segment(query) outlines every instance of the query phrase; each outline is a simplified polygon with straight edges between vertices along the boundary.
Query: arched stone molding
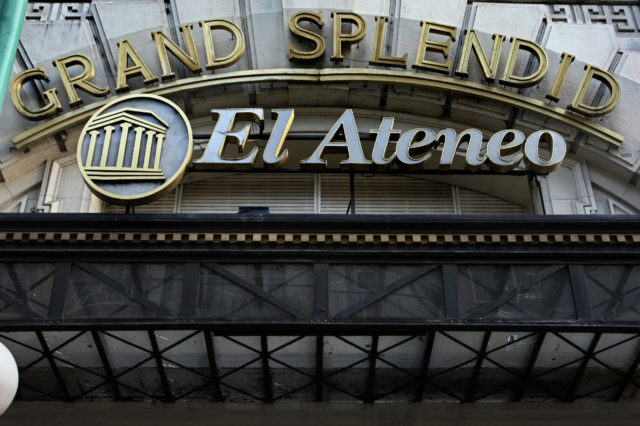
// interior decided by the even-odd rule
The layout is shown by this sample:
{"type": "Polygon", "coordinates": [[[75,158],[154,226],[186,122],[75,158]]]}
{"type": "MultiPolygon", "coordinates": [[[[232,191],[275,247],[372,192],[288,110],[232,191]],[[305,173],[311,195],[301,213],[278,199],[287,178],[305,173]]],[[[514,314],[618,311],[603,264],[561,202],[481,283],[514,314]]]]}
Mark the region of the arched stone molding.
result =
{"type": "Polygon", "coordinates": [[[590,164],[590,175],[593,186],[598,189],[602,197],[601,201],[610,210],[597,213],[605,214],[617,211],[623,212],[628,211],[634,214],[640,212],[640,191],[638,187],[638,180],[632,177],[631,181],[627,180],[622,180],[617,176],[613,175],[609,170],[590,164]]]}
{"type": "Polygon", "coordinates": [[[596,206],[589,176],[589,171],[586,162],[581,161],[571,158],[565,158],[561,167],[553,173],[547,176],[539,177],[545,212],[547,214],[592,214],[596,213],[596,206]]]}
{"type": "Polygon", "coordinates": [[[100,212],[102,207],[100,200],[92,194],[84,183],[77,165],[77,157],[74,153],[55,160],[49,160],[46,165],[45,178],[41,191],[38,203],[38,210],[51,213],[76,212],[84,213],[93,212],[100,212]]]}

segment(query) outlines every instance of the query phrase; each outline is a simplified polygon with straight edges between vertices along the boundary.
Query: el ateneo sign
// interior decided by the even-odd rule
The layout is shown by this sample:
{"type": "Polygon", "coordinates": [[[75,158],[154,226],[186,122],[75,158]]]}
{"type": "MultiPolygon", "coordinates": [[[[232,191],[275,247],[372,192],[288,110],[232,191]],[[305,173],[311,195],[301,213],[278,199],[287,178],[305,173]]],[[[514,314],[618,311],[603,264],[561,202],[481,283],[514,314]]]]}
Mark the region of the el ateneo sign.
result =
{"type": "MultiPolygon", "coordinates": [[[[96,112],[85,125],[81,133],[77,151],[77,161],[85,181],[92,191],[102,199],[119,204],[141,204],[158,198],[178,185],[191,159],[193,149],[192,132],[187,118],[177,105],[166,99],[155,95],[131,95],[114,100],[96,112]]],[[[523,161],[526,167],[534,173],[549,173],[560,166],[566,153],[566,141],[557,133],[550,130],[539,130],[526,137],[521,131],[514,129],[501,130],[490,136],[485,148],[483,132],[476,129],[468,129],[459,133],[449,128],[436,132],[428,128],[415,128],[404,132],[394,129],[394,118],[383,117],[378,128],[370,130],[375,139],[370,158],[365,155],[352,110],[347,109],[335,122],[309,157],[300,161],[301,170],[322,171],[328,164],[324,154],[337,153],[345,157],[340,162],[340,168],[351,170],[385,170],[393,165],[410,170],[421,167],[434,156],[439,156],[439,169],[449,169],[459,148],[466,144],[464,165],[467,170],[476,171],[485,165],[498,172],[509,172],[523,161]],[[542,157],[539,149],[544,143],[549,147],[550,155],[542,157]]],[[[276,170],[289,159],[289,152],[284,143],[295,116],[294,109],[281,109],[271,110],[276,123],[263,150],[256,146],[247,150],[251,121],[263,126],[264,112],[263,108],[244,108],[240,109],[213,109],[212,113],[217,122],[201,157],[192,162],[195,169],[251,169],[259,158],[267,169],[276,170]],[[223,154],[229,145],[235,145],[239,155],[228,157],[223,154]]]]}
{"type": "MultiPolygon", "coordinates": [[[[45,87],[42,106],[26,105],[21,96],[21,88],[31,80],[50,81],[43,67],[30,69],[17,75],[11,82],[10,93],[16,109],[26,118],[43,122],[13,138],[17,148],[23,148],[65,129],[86,122],[78,147],[78,162],[87,183],[96,194],[112,202],[127,204],[141,204],[159,196],[176,186],[191,160],[192,142],[190,124],[178,107],[162,97],[227,85],[265,82],[344,83],[368,81],[377,84],[404,85],[471,96],[531,111],[575,128],[617,147],[623,142],[622,136],[589,119],[607,114],[615,108],[620,96],[619,83],[606,71],[588,64],[571,102],[564,110],[545,101],[493,86],[467,81],[469,64],[476,60],[486,81],[517,88],[532,87],[547,77],[553,80],[552,89],[544,96],[548,102],[557,102],[575,56],[563,52],[556,76],[547,76],[548,58],[544,49],[533,41],[512,37],[507,44],[505,35],[493,34],[492,50],[485,49],[475,31],[426,21],[421,21],[420,38],[413,51],[395,57],[382,54],[388,18],[376,16],[373,30],[375,34],[369,64],[386,68],[294,68],[207,73],[202,74],[204,61],[206,70],[223,70],[239,61],[245,50],[245,35],[237,25],[227,20],[208,20],[199,22],[200,32],[190,23],[180,27],[184,41],[184,49],[162,31],[151,32],[149,41],[155,44],[162,74],[154,73],[129,40],[119,41],[115,92],[126,93],[131,78],[142,78],[146,87],[129,96],[120,96],[108,103],[100,100],[84,106],[78,90],[98,98],[110,95],[110,88],[99,86],[92,82],[96,67],[88,57],[76,53],[54,60],[61,87],[45,87]],[[236,42],[232,51],[223,56],[217,55],[212,35],[216,31],[228,32],[236,42]],[[602,83],[609,93],[599,105],[592,105],[586,100],[589,86],[594,81],[602,83]],[[525,54],[533,56],[538,67],[522,75],[516,72],[518,57],[525,54]],[[177,80],[170,59],[170,54],[192,72],[193,76],[177,80]],[[456,39],[463,36],[459,63],[454,71],[451,50],[456,39]],[[206,59],[198,55],[195,37],[202,37],[206,59]],[[66,92],[70,111],[65,113],[58,90],[66,92]],[[500,68],[500,56],[508,48],[506,64],[500,68]],[[459,78],[448,77],[453,71],[459,78]],[[410,65],[416,72],[405,70],[410,65]]],[[[465,167],[472,172],[486,166],[498,172],[506,172],[522,164],[533,173],[549,173],[560,165],[566,151],[565,142],[559,134],[550,130],[539,130],[527,136],[515,129],[505,129],[488,136],[473,128],[458,133],[452,129],[437,130],[418,128],[401,133],[393,127],[393,117],[383,117],[378,128],[370,131],[376,138],[371,152],[365,153],[359,139],[356,121],[351,110],[346,110],[335,122],[309,157],[300,161],[300,169],[321,170],[326,166],[325,154],[335,151],[345,156],[339,167],[354,170],[383,170],[389,167],[420,168],[424,162],[439,155],[439,168],[450,168],[457,149],[465,147],[465,167]],[[541,155],[540,146],[545,146],[549,154],[541,155]]],[[[202,156],[192,163],[196,169],[252,167],[258,157],[266,168],[277,169],[289,158],[284,142],[294,118],[294,109],[273,110],[274,128],[264,149],[253,148],[245,152],[249,135],[249,122],[263,122],[265,111],[260,108],[212,110],[216,125],[202,156]],[[232,158],[223,155],[228,144],[236,144],[239,154],[232,158]]],[[[344,60],[344,47],[362,42],[368,23],[356,13],[333,12],[329,20],[319,12],[301,11],[289,16],[289,37],[307,48],[281,46],[290,61],[312,64],[326,55],[336,64],[344,60]],[[333,26],[332,37],[325,39],[319,29],[328,23],[333,26]]]]}

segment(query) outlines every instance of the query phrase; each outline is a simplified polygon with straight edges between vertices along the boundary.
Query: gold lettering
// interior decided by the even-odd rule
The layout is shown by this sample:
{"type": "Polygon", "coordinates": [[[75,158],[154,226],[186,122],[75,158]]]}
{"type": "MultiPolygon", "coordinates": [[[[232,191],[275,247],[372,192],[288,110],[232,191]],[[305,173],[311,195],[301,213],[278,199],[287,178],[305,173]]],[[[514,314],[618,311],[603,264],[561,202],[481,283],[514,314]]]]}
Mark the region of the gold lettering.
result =
{"type": "Polygon", "coordinates": [[[172,72],[167,52],[168,50],[180,61],[185,65],[194,73],[199,73],[202,71],[201,66],[193,36],[192,30],[193,24],[180,25],[180,29],[183,33],[187,51],[182,50],[178,45],[170,39],[161,31],[152,32],[152,39],[155,41],[162,70],[162,79],[167,80],[175,77],[175,73],[172,72]]]}
{"type": "Polygon", "coordinates": [[[276,120],[270,136],[265,147],[263,155],[263,160],[267,168],[275,169],[282,165],[288,158],[288,150],[281,151],[286,137],[294,119],[294,109],[278,109],[272,111],[272,119],[276,120]]]}
{"type": "Polygon", "coordinates": [[[406,67],[408,54],[406,52],[401,58],[397,57],[383,56],[382,53],[384,45],[384,37],[386,25],[388,21],[388,17],[376,16],[375,19],[377,23],[373,56],[369,63],[371,65],[382,65],[389,66],[406,67]]]}
{"type": "Polygon", "coordinates": [[[559,95],[565,79],[569,68],[571,64],[574,60],[576,56],[563,52],[562,55],[560,67],[552,88],[551,92],[544,97],[555,102],[559,102],[559,95]]]}
{"type": "Polygon", "coordinates": [[[465,31],[466,35],[460,62],[456,75],[464,77],[468,77],[468,67],[472,50],[474,52],[484,74],[485,78],[488,82],[493,82],[497,74],[501,51],[505,36],[498,34],[493,34],[492,38],[494,41],[490,62],[487,59],[487,57],[475,31],[467,28],[465,31]]]}
{"type": "Polygon", "coordinates": [[[110,92],[110,88],[101,88],[89,82],[93,79],[95,73],[95,69],[90,59],[83,55],[77,54],[67,56],[63,58],[53,61],[53,63],[57,68],[64,87],[69,98],[69,105],[73,107],[83,102],[76,92],[76,87],[94,96],[100,97],[105,96],[110,92]],[[83,66],[83,71],[79,74],[73,77],[70,76],[68,68],[75,65],[83,66]]]}
{"type": "Polygon", "coordinates": [[[608,72],[591,65],[586,65],[585,68],[586,71],[578,90],[571,104],[566,107],[570,110],[581,113],[589,117],[600,117],[612,111],[618,103],[620,96],[620,88],[616,79],[608,72]],[[594,78],[604,84],[610,92],[610,96],[607,102],[599,106],[588,105],[584,101],[590,83],[594,78]]]}
{"type": "Polygon", "coordinates": [[[15,76],[11,82],[9,91],[13,103],[17,111],[26,118],[32,120],[40,120],[54,115],[62,110],[61,104],[57,96],[57,89],[55,88],[46,90],[43,94],[47,101],[43,107],[36,109],[31,109],[26,106],[20,95],[21,88],[27,81],[35,79],[42,79],[48,82],[49,80],[42,66],[38,68],[33,68],[22,72],[15,76]]]}
{"type": "Polygon", "coordinates": [[[144,83],[149,84],[157,81],[158,79],[153,75],[148,67],[133,47],[128,40],[123,40],[117,43],[119,48],[116,91],[119,92],[130,89],[127,83],[128,78],[140,75],[144,78],[144,83]],[[130,59],[133,64],[134,65],[128,66],[129,61],[130,59]]]}
{"type": "Polygon", "coordinates": [[[449,73],[452,61],[450,58],[444,63],[425,59],[428,51],[440,53],[447,59],[449,55],[451,41],[455,41],[456,31],[456,27],[437,24],[426,21],[421,21],[422,28],[417,57],[415,62],[411,67],[431,70],[443,73],[449,73]],[[444,42],[437,42],[428,39],[431,33],[447,36],[451,39],[444,42]]]}
{"type": "Polygon", "coordinates": [[[245,39],[242,31],[235,23],[225,20],[211,20],[209,21],[201,21],[200,25],[203,31],[205,48],[207,59],[206,68],[210,70],[231,66],[240,60],[245,50],[245,39]],[[235,40],[235,46],[231,53],[221,58],[216,58],[214,47],[213,38],[211,32],[214,30],[223,30],[229,32],[235,40]]]}
{"type": "Polygon", "coordinates": [[[501,84],[519,88],[530,87],[542,80],[548,68],[548,59],[546,53],[537,43],[515,37],[510,38],[511,47],[503,76],[499,81],[501,84]],[[527,76],[518,76],[514,75],[518,54],[521,49],[529,52],[537,58],[538,62],[538,66],[537,70],[527,76]]]}
{"type": "Polygon", "coordinates": [[[326,49],[325,42],[321,35],[306,29],[300,26],[300,22],[309,22],[317,24],[322,29],[322,12],[316,12],[302,11],[291,16],[289,20],[289,29],[291,33],[298,37],[309,41],[315,44],[315,48],[308,51],[304,51],[296,49],[289,43],[289,60],[306,61],[311,61],[319,58],[323,56],[326,49]]]}
{"type": "Polygon", "coordinates": [[[330,59],[335,62],[340,62],[343,60],[342,47],[343,43],[349,45],[358,43],[364,38],[366,30],[366,24],[362,17],[354,13],[338,12],[332,12],[333,21],[333,53],[330,59]],[[342,24],[346,22],[346,23],[356,24],[356,31],[351,33],[342,33],[342,24]]]}

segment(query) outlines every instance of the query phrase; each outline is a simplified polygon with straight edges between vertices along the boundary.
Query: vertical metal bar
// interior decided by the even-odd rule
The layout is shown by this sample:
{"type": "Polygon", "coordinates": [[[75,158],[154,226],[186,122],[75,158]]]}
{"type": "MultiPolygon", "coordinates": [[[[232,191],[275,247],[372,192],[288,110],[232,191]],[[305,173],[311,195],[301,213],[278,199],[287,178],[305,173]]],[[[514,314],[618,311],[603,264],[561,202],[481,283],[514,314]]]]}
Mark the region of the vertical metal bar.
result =
{"type": "Polygon", "coordinates": [[[375,401],[376,389],[376,378],[375,376],[376,362],[378,354],[378,350],[379,336],[375,335],[371,337],[371,347],[369,353],[369,365],[367,381],[367,387],[365,396],[362,400],[366,403],[372,403],[375,401]]]}
{"type": "Polygon", "coordinates": [[[615,308],[622,299],[622,293],[627,284],[630,275],[632,270],[633,266],[629,265],[630,266],[624,266],[624,271],[617,283],[614,293],[611,298],[604,312],[603,317],[605,320],[610,317],[615,308]]]}
{"type": "Polygon", "coordinates": [[[532,205],[532,213],[545,215],[546,213],[541,191],[539,182],[536,176],[529,175],[528,180],[530,193],[530,197],[532,205]]]}
{"type": "Polygon", "coordinates": [[[96,330],[92,330],[91,333],[102,363],[105,374],[110,385],[114,396],[114,400],[117,401],[123,399],[117,382],[114,375],[103,343],[98,331],[96,330]]]}
{"type": "Polygon", "coordinates": [[[329,315],[329,297],[328,280],[329,264],[314,264],[314,303],[313,318],[327,318],[329,315]]]}
{"type": "Polygon", "coordinates": [[[72,399],[60,371],[41,331],[36,331],[37,337],[42,347],[44,355],[53,371],[55,377],[58,383],[58,385],[63,395],[63,401],[71,401],[72,399]]]}
{"type": "Polygon", "coordinates": [[[324,340],[324,336],[320,335],[316,336],[315,373],[315,402],[322,402],[323,398],[323,360],[324,340]]]}
{"type": "Polygon", "coordinates": [[[157,369],[160,377],[164,395],[164,402],[172,402],[174,399],[171,393],[170,385],[164,369],[160,352],[159,348],[155,334],[153,330],[148,330],[148,336],[151,343],[153,357],[154,357],[157,369]]]}
{"type": "Polygon", "coordinates": [[[546,215],[546,208],[540,183],[537,176],[534,176],[535,188],[538,196],[537,198],[539,201],[541,212],[539,212],[543,215],[546,215]]]}
{"type": "Polygon", "coordinates": [[[531,213],[536,214],[540,214],[537,210],[537,204],[535,198],[535,188],[533,180],[533,176],[529,175],[530,176],[527,176],[529,192],[530,194],[530,199],[533,212],[531,213]]]}
{"type": "Polygon", "coordinates": [[[203,332],[207,354],[211,375],[211,379],[213,394],[215,400],[220,402],[225,401],[221,391],[220,382],[218,372],[217,363],[215,357],[215,352],[214,348],[213,339],[209,330],[203,330],[203,332]]]}
{"type": "Polygon", "coordinates": [[[5,263],[5,266],[13,284],[16,292],[16,299],[23,303],[23,304],[28,306],[27,292],[22,285],[19,275],[15,269],[14,264],[10,263],[5,263]]]}
{"type": "Polygon", "coordinates": [[[584,275],[584,269],[583,265],[570,265],[569,268],[571,283],[575,306],[578,319],[583,320],[588,320],[592,319],[592,315],[586,290],[584,275]]]}
{"type": "MultiPolygon", "coordinates": [[[[143,277],[148,275],[143,273],[146,271],[144,270],[145,266],[144,264],[133,263],[129,265],[132,279],[135,289],[139,294],[146,296],[147,292],[146,293],[143,284],[143,277]],[[142,275],[140,274],[142,269],[142,275]]],[[[126,278],[123,282],[127,282],[126,278]]]]}
{"type": "Polygon", "coordinates": [[[322,181],[319,173],[315,173],[314,176],[314,213],[318,214],[322,212],[322,189],[321,184],[322,186],[322,181]]]}
{"type": "Polygon", "coordinates": [[[184,264],[174,263],[165,263],[163,266],[162,283],[162,287],[160,295],[159,305],[165,307],[175,307],[175,300],[178,296],[183,297],[182,292],[185,288],[179,289],[174,284],[174,282],[179,275],[177,271],[182,266],[183,278],[180,284],[184,285],[185,280],[184,273],[184,264]],[[176,294],[180,291],[180,295],[176,294]]]}
{"type": "Polygon", "coordinates": [[[355,202],[356,204],[355,195],[355,176],[353,172],[351,172],[350,175],[350,200],[349,204],[350,208],[350,213],[352,214],[356,214],[356,207],[355,202]]]}
{"type": "Polygon", "coordinates": [[[546,335],[546,332],[538,332],[537,335],[536,340],[529,356],[527,364],[525,370],[523,374],[520,378],[520,381],[515,393],[514,397],[514,401],[521,401],[526,387],[530,378],[537,359],[546,335]]]}
{"type": "Polygon", "coordinates": [[[56,263],[56,268],[51,293],[47,318],[56,319],[62,319],[64,312],[64,305],[67,285],[71,274],[71,264],[67,262],[56,263]]]}
{"type": "Polygon", "coordinates": [[[601,336],[601,332],[596,332],[581,362],[575,375],[566,392],[564,400],[568,402],[573,402],[575,399],[575,393],[578,387],[586,369],[586,367],[592,356],[599,341],[601,336]]]}
{"type": "Polygon", "coordinates": [[[612,398],[613,401],[617,401],[621,399],[625,392],[626,388],[633,378],[637,369],[640,364],[640,347],[638,351],[634,360],[625,375],[625,377],[616,391],[612,398]]]}
{"type": "Polygon", "coordinates": [[[272,378],[268,360],[269,355],[268,352],[268,345],[267,336],[261,334],[260,338],[261,346],[261,356],[262,366],[263,380],[264,402],[269,403],[273,403],[274,400],[273,395],[272,378]]]}
{"type": "Polygon", "coordinates": [[[184,276],[182,290],[182,295],[180,315],[182,317],[196,317],[199,288],[200,263],[186,263],[184,266],[184,276]]]}
{"type": "Polygon", "coordinates": [[[457,265],[453,264],[442,264],[443,288],[444,301],[445,313],[445,318],[459,318],[458,305],[457,272],[457,265]]]}
{"type": "Polygon", "coordinates": [[[491,332],[485,332],[481,346],[478,352],[476,362],[471,380],[468,387],[466,391],[465,400],[467,402],[473,402],[474,397],[478,379],[484,358],[486,354],[487,347],[491,336],[491,332]]]}
{"type": "Polygon", "coordinates": [[[435,338],[435,331],[431,330],[427,334],[424,349],[421,367],[415,394],[414,402],[421,402],[423,399],[424,391],[428,374],[428,370],[434,342],[435,338]]]}
{"type": "MultiPolygon", "coordinates": [[[[262,265],[258,263],[254,265],[254,280],[255,286],[259,288],[260,290],[264,291],[264,276],[262,268],[262,265]]],[[[263,299],[260,298],[255,302],[259,310],[263,310],[265,305],[263,299]]]]}

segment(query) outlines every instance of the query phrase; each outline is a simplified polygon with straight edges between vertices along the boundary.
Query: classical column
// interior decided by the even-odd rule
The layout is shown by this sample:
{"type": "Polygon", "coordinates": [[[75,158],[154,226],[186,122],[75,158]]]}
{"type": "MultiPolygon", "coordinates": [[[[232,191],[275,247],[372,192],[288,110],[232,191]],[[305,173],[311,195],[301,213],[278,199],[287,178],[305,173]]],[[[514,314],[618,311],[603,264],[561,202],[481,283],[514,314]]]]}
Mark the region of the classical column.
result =
{"type": "Polygon", "coordinates": [[[128,133],[129,129],[133,125],[130,123],[125,123],[120,124],[122,131],[121,137],[120,139],[118,153],[116,167],[121,168],[124,164],[124,159],[126,151],[128,133]]]}
{"type": "Polygon", "coordinates": [[[141,143],[142,135],[145,129],[141,126],[135,127],[135,138],[132,158],[130,167],[133,169],[138,169],[139,156],[141,147],[141,143]]]}
{"type": "Polygon", "coordinates": [[[106,167],[107,163],[110,146],[111,139],[113,131],[115,130],[115,126],[104,126],[105,132],[105,137],[103,145],[100,163],[100,167],[106,167]]]}
{"type": "Polygon", "coordinates": [[[150,159],[151,157],[151,152],[154,136],[156,132],[152,130],[147,130],[146,133],[147,138],[146,139],[145,150],[145,154],[143,164],[143,168],[147,169],[151,169],[150,159]]]}
{"type": "Polygon", "coordinates": [[[95,151],[96,143],[97,138],[101,131],[95,130],[89,132],[90,136],[89,146],[87,155],[85,163],[85,167],[92,167],[93,163],[93,159],[95,151]]]}
{"type": "Polygon", "coordinates": [[[161,134],[157,134],[156,138],[157,142],[156,144],[155,159],[154,167],[155,169],[159,169],[163,141],[165,134],[159,133],[161,134]]]}

